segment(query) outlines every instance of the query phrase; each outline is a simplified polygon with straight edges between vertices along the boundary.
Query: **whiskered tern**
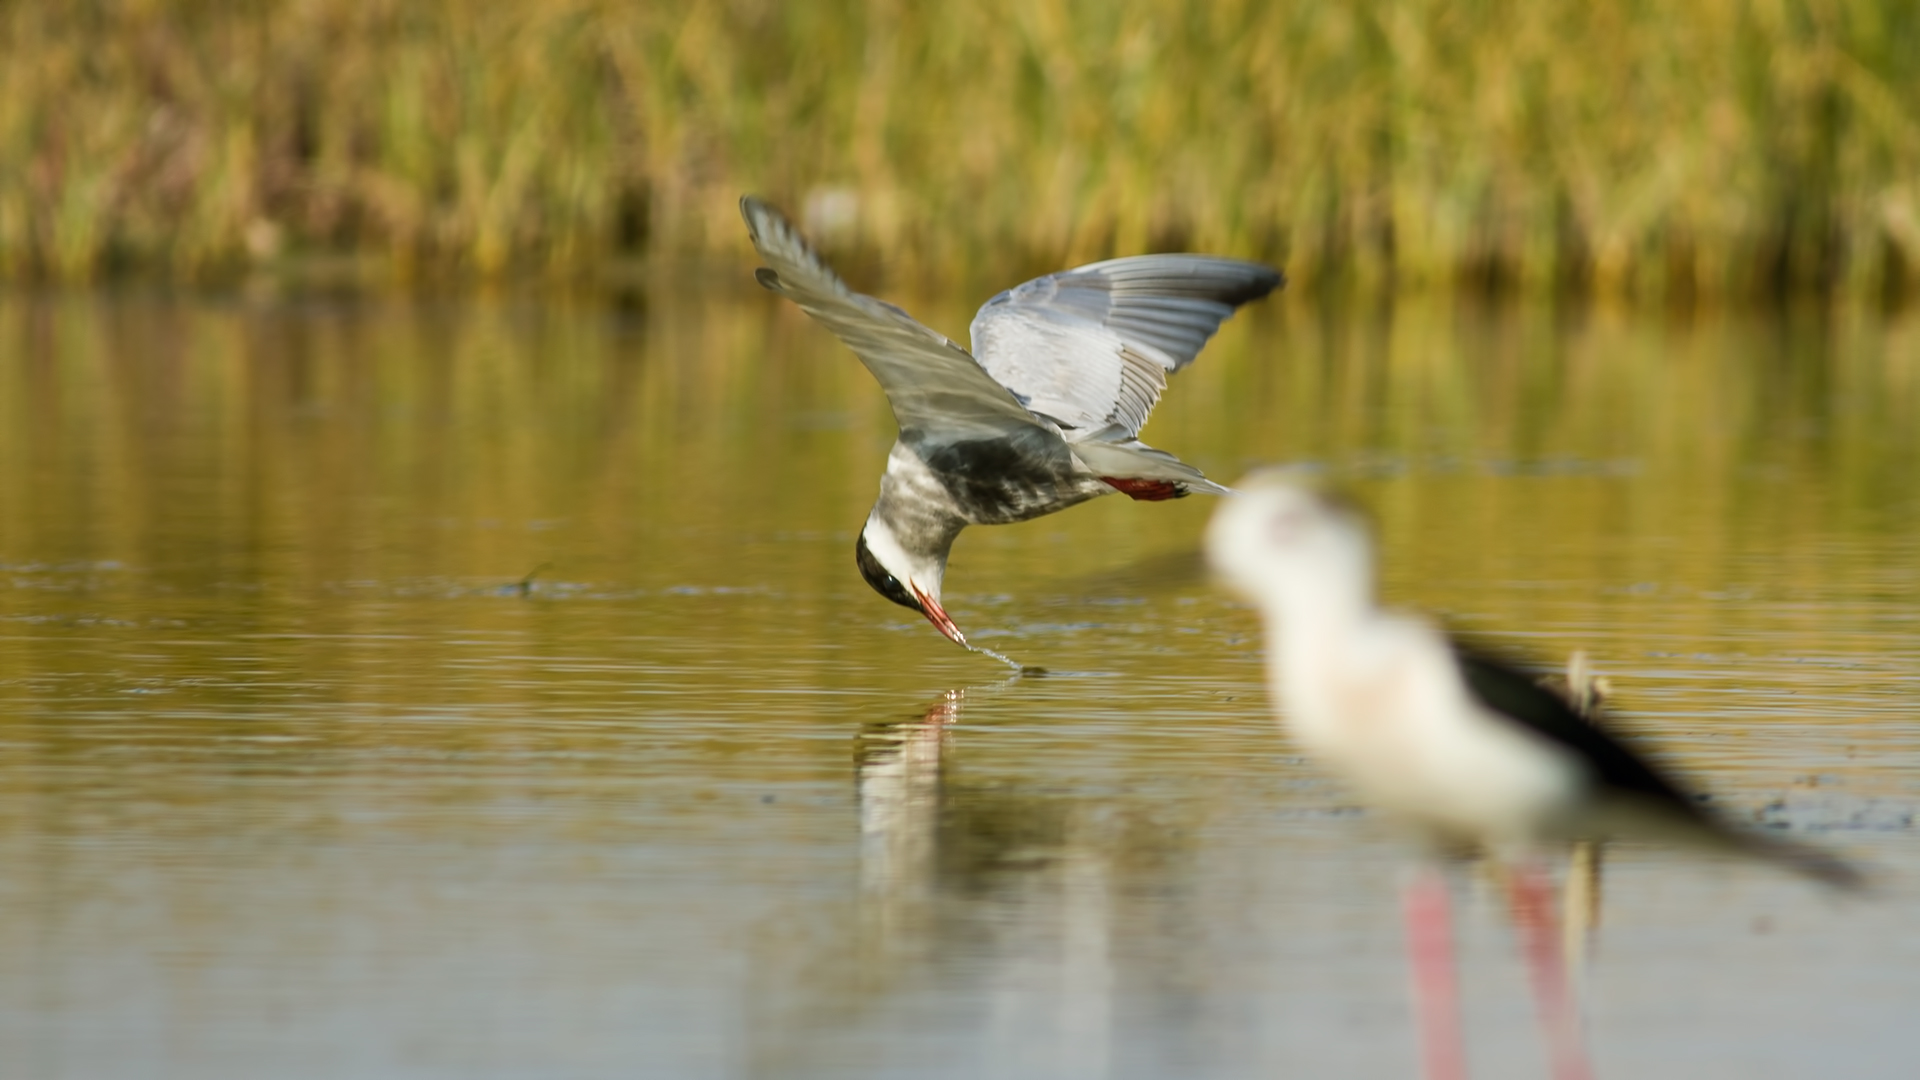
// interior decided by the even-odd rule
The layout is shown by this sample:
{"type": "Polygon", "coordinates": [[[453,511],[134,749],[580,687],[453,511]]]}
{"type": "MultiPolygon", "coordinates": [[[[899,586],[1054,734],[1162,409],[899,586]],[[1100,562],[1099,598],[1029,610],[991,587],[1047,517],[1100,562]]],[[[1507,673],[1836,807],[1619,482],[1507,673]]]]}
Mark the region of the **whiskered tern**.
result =
{"type": "Polygon", "coordinates": [[[1048,275],[1000,293],[982,306],[971,324],[972,352],[921,324],[895,305],[852,291],[777,209],[749,196],[740,205],[753,243],[766,264],[756,275],[761,285],[791,300],[842,340],[877,378],[900,429],[855,553],[860,574],[879,595],[922,614],[948,638],[965,647],[966,638],[941,605],[943,576],[954,540],[965,527],[1026,521],[1116,491],[1147,502],[1226,490],[1171,454],[1147,446],[1136,438],[1172,374],[1190,364],[1225,319],[1284,284],[1282,274],[1266,265],[1205,255],[1159,254],[1114,259],[1048,275]]]}

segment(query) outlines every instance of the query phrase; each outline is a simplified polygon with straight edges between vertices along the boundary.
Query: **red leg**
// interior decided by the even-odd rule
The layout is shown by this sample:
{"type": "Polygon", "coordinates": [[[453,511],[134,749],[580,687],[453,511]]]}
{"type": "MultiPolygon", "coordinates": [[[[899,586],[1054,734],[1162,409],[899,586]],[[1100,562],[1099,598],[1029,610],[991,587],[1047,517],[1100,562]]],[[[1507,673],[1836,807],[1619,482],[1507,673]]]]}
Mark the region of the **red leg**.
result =
{"type": "Polygon", "coordinates": [[[1406,888],[1405,916],[1414,985],[1416,1018],[1420,1031],[1425,1075],[1430,1080],[1466,1080],[1467,1071],[1458,1004],[1448,886],[1445,876],[1437,869],[1427,869],[1406,888]]]}
{"type": "Polygon", "coordinates": [[[1516,867],[1508,882],[1511,908],[1527,959],[1541,1021],[1548,1040],[1554,1080],[1593,1080],[1582,1043],[1581,1023],[1573,1006],[1561,938],[1554,912],[1552,883],[1537,866],[1516,867]]]}

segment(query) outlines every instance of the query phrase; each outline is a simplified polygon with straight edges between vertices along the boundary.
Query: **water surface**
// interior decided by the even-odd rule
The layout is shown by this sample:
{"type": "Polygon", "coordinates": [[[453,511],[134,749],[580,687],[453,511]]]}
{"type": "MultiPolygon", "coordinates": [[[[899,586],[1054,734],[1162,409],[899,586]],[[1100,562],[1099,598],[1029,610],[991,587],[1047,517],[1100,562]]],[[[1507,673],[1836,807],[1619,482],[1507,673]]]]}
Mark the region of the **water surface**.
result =
{"type": "MultiPolygon", "coordinates": [[[[1405,1077],[1415,1066],[1395,898],[1409,855],[1288,746],[1263,703],[1255,622],[1190,570],[1208,500],[1151,505],[1111,497],[1041,521],[963,535],[947,579],[948,609],[973,640],[1052,673],[1018,680],[866,590],[851,557],[893,431],[883,398],[836,342],[740,278],[644,289],[620,303],[536,295],[396,299],[263,293],[0,294],[0,911],[0,1040],[8,1077],[1405,1077]]],[[[1290,297],[1237,319],[1175,384],[1145,435],[1227,481],[1261,462],[1303,462],[1344,482],[1378,515],[1387,595],[1553,664],[1584,647],[1613,682],[1623,730],[1645,735],[1733,813],[1844,849],[1881,869],[1881,897],[1844,903],[1772,871],[1627,846],[1611,850],[1585,994],[1600,1074],[1642,1077],[1907,1077],[1920,1050],[1920,843],[1920,319],[1863,314],[1688,315],[1493,308],[1441,300],[1355,310],[1290,297]]],[[[1463,878],[1463,950],[1476,1075],[1538,1076],[1543,1059],[1498,903],[1463,878]]],[[[957,336],[968,304],[909,305],[957,336]]]]}

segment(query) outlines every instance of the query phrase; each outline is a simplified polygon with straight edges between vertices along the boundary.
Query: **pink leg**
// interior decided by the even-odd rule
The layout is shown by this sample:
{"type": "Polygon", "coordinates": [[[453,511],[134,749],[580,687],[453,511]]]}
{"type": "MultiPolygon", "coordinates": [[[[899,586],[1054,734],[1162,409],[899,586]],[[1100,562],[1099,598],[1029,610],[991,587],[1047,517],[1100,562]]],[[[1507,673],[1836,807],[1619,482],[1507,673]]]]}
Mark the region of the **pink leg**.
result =
{"type": "Polygon", "coordinates": [[[1415,994],[1416,1017],[1420,1031],[1425,1075],[1430,1080],[1466,1080],[1467,1072],[1458,1005],[1447,880],[1439,870],[1427,869],[1408,886],[1405,897],[1405,915],[1415,994]]]}
{"type": "Polygon", "coordinates": [[[1536,865],[1515,868],[1508,884],[1511,907],[1528,962],[1541,1021],[1548,1040],[1555,1080],[1593,1080],[1583,1047],[1580,1021],[1573,1006],[1561,938],[1554,912],[1552,883],[1536,865]]]}

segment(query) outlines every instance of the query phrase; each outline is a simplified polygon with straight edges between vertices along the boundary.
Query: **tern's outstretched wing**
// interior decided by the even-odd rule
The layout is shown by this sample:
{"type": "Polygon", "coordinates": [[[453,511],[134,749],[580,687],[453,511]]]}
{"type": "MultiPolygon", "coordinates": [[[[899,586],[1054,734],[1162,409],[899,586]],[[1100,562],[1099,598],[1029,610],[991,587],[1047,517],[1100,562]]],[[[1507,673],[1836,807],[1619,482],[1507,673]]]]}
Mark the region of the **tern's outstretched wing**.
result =
{"type": "Polygon", "coordinates": [[[990,377],[965,349],[919,323],[897,307],[853,291],[819,257],[780,211],[750,196],[741,199],[741,210],[756,249],[769,265],[755,275],[763,286],[791,300],[842,340],[878,380],[903,431],[917,430],[944,439],[964,438],[968,433],[1003,434],[1011,427],[1043,427],[1010,391],[990,377]]]}
{"type": "Polygon", "coordinates": [[[1069,440],[1128,441],[1141,430],[1171,374],[1190,363],[1221,324],[1241,305],[1265,296],[1284,283],[1284,276],[1266,265],[1210,256],[1165,253],[1116,259],[1038,278],[996,296],[981,308],[971,325],[972,345],[980,366],[1021,398],[1028,408],[1072,429],[1069,440]]]}

